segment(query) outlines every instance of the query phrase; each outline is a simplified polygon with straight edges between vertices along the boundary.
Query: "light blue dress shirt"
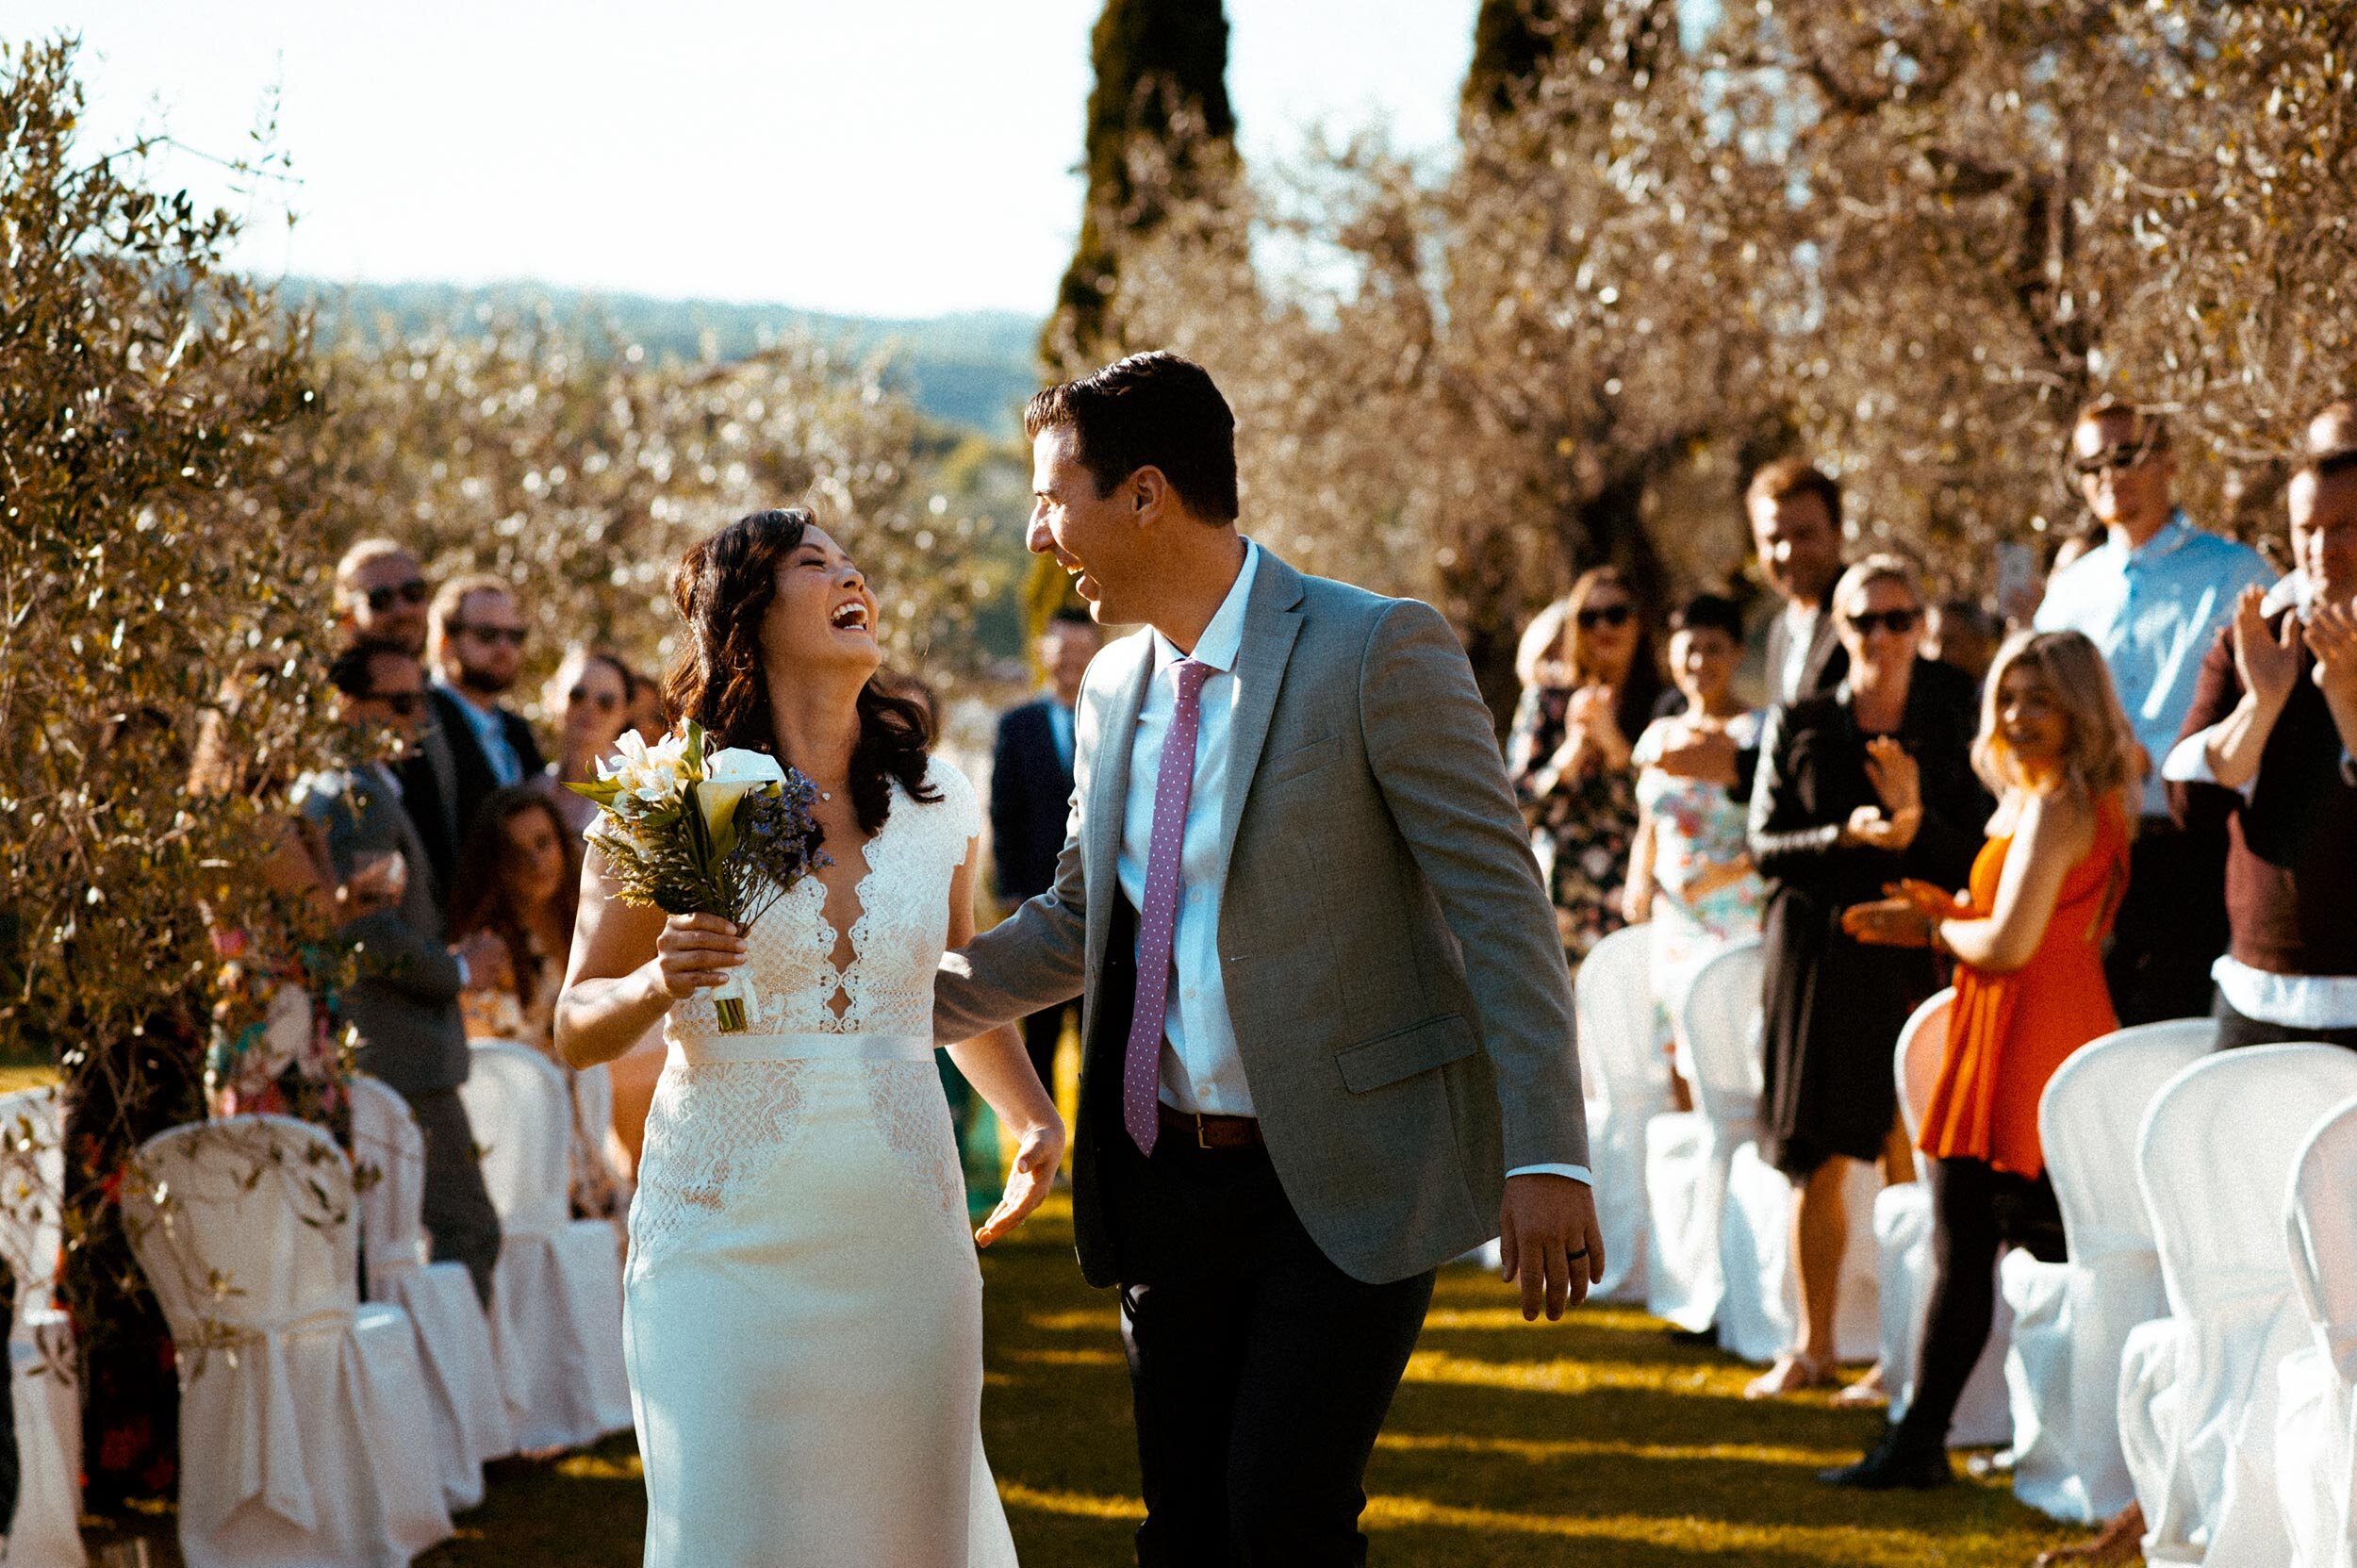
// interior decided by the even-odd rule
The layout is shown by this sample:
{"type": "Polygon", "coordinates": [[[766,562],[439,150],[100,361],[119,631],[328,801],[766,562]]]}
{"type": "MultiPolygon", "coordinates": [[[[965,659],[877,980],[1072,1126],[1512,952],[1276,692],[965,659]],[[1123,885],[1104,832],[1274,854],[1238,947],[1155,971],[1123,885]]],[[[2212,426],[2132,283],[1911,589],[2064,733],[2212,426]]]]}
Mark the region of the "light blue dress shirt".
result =
{"type": "MultiPolygon", "coordinates": [[[[1238,691],[1237,665],[1261,553],[1251,542],[1236,580],[1189,656],[1157,630],[1150,631],[1154,662],[1133,734],[1116,877],[1132,908],[1143,907],[1162,757],[1178,698],[1177,664],[1190,657],[1213,668],[1201,686],[1193,784],[1181,842],[1179,892],[1173,931],[1173,973],[1166,1004],[1160,1098],[1181,1112],[1244,1116],[1255,1114],[1227,999],[1217,937],[1230,846],[1220,835],[1232,751],[1232,721],[1238,691]]],[[[1509,1175],[1553,1173],[1592,1183],[1587,1166],[1545,1164],[1516,1168],[1509,1175]]]]}
{"type": "Polygon", "coordinates": [[[2193,526],[2180,511],[2139,549],[2128,550],[2111,538],[2054,576],[2034,621],[2038,631],[2076,630],[2090,638],[2102,653],[2132,728],[2151,758],[2142,810],[2148,817],[2167,815],[2161,770],[2189,710],[2203,657],[2219,631],[2231,621],[2237,597],[2247,585],[2270,585],[2277,575],[2255,551],[2193,526]]]}

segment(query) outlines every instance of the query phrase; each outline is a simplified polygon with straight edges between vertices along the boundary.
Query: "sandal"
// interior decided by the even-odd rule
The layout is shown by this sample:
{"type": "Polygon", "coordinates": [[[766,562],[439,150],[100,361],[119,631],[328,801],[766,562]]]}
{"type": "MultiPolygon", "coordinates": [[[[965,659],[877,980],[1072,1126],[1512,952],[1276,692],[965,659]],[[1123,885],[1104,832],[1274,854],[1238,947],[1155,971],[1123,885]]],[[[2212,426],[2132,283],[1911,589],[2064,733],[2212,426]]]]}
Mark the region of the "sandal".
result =
{"type": "Polygon", "coordinates": [[[1889,1402],[1889,1395],[1885,1383],[1882,1364],[1878,1362],[1862,1377],[1835,1395],[1833,1402],[1838,1408],[1850,1409],[1887,1408],[1889,1402]]]}
{"type": "Polygon", "coordinates": [[[1755,1401],[1774,1398],[1827,1384],[1833,1380],[1833,1363],[1810,1362],[1794,1353],[1778,1357],[1768,1371],[1754,1378],[1743,1390],[1743,1398],[1755,1401]]]}
{"type": "Polygon", "coordinates": [[[2132,1563],[2141,1560],[2141,1538],[2147,1527],[2139,1504],[2133,1504],[2110,1520],[2092,1540],[2073,1545],[2050,1549],[2036,1559],[2036,1568],[2064,1568],[2072,1563],[2132,1563]]]}

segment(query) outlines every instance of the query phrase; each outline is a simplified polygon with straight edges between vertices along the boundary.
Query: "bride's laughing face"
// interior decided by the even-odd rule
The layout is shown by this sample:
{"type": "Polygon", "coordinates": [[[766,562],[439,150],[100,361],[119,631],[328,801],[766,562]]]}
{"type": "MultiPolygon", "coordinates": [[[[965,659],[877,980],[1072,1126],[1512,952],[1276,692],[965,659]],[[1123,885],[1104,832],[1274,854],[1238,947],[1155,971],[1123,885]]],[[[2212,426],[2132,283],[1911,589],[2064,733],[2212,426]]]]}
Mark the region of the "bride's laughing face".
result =
{"type": "Polygon", "coordinates": [[[806,675],[824,670],[836,670],[865,678],[883,664],[877,635],[880,624],[879,605],[862,572],[834,540],[821,530],[812,526],[777,566],[775,593],[762,623],[762,645],[769,668],[806,675]]]}

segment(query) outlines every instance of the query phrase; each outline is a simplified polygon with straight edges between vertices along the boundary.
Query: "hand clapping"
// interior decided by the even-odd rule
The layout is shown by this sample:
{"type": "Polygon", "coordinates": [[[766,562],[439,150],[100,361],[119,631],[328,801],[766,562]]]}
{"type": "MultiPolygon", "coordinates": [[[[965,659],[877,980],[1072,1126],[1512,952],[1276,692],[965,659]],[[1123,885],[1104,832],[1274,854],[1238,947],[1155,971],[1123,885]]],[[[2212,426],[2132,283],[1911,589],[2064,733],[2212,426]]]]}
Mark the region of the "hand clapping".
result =
{"type": "Polygon", "coordinates": [[[1874,736],[1867,741],[1865,766],[1868,778],[1881,799],[1881,806],[1864,805],[1854,809],[1843,829],[1844,841],[1856,846],[1900,853],[1909,848],[1921,820],[1920,766],[1899,742],[1887,736],[1874,736]]]}
{"type": "Polygon", "coordinates": [[[2237,676],[2245,689],[2271,708],[2281,707],[2298,679],[2298,638],[2300,634],[2299,617],[2286,615],[2279,636],[2268,632],[2261,607],[2266,591],[2255,586],[2247,586],[2238,598],[2232,624],[2233,646],[2237,676]]]}
{"type": "MultiPolygon", "coordinates": [[[[2316,685],[2330,698],[2338,695],[2345,700],[2357,701],[2357,601],[2344,603],[2318,602],[2313,608],[2302,635],[2316,662],[2313,676],[2316,685]]],[[[2296,661],[2289,649],[2293,618],[2285,618],[2285,664],[2296,671],[2296,661]]],[[[2291,677],[2285,677],[2286,691],[2291,677]]]]}

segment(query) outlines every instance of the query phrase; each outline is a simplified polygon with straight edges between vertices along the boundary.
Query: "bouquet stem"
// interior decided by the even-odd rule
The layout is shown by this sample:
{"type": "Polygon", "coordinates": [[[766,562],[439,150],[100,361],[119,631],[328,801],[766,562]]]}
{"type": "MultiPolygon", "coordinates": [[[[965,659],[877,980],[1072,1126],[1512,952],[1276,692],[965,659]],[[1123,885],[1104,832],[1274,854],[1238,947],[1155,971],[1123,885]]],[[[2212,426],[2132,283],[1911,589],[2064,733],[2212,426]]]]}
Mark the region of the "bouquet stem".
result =
{"type": "Polygon", "coordinates": [[[714,993],[714,1003],[718,1032],[726,1034],[748,1032],[750,1019],[758,1012],[758,999],[750,975],[744,968],[739,968],[714,993]]]}

